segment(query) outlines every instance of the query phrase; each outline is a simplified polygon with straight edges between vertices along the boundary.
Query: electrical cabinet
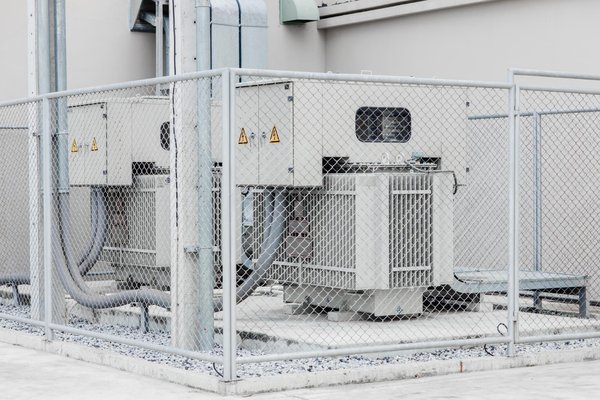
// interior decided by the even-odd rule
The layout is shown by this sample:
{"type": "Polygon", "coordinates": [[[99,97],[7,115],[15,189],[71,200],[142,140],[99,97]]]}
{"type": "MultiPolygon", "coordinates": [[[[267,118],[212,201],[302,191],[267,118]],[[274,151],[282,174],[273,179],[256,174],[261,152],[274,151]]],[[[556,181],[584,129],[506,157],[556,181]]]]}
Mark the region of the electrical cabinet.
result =
{"type": "Polygon", "coordinates": [[[161,131],[169,128],[170,115],[168,98],[140,97],[136,98],[111,99],[92,103],[70,106],[68,111],[69,157],[69,174],[70,184],[74,186],[128,186],[133,184],[133,165],[138,162],[146,168],[165,169],[169,168],[169,150],[161,131]]]}
{"type": "Polygon", "coordinates": [[[314,126],[299,122],[298,117],[305,118],[307,110],[303,105],[311,99],[306,96],[297,102],[294,95],[294,81],[277,81],[257,84],[241,84],[236,93],[236,114],[238,138],[235,157],[236,161],[236,183],[242,185],[281,186],[318,186],[322,184],[321,163],[321,131],[314,126]]]}

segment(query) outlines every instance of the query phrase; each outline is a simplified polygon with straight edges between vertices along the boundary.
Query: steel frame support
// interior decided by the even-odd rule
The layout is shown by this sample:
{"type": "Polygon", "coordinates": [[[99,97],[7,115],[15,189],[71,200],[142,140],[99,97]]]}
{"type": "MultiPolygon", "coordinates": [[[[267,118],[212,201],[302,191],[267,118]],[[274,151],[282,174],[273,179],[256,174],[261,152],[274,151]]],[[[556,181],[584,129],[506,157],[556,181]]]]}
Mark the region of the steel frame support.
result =
{"type": "Polygon", "coordinates": [[[44,278],[43,282],[44,308],[44,321],[45,325],[44,329],[46,340],[52,340],[54,335],[53,331],[49,325],[53,322],[52,291],[53,284],[52,275],[52,217],[53,213],[52,202],[53,193],[52,188],[52,126],[50,104],[50,100],[46,98],[42,104],[42,128],[43,160],[42,165],[43,187],[43,252],[44,278]]]}
{"type": "MultiPolygon", "coordinates": [[[[534,157],[533,161],[534,183],[533,193],[534,193],[533,205],[534,215],[534,271],[542,271],[542,203],[541,170],[542,166],[541,161],[541,115],[538,113],[533,113],[533,134],[534,132],[533,143],[534,157]]],[[[542,300],[539,291],[534,291],[533,296],[533,306],[538,309],[542,309],[542,300]]]]}
{"type": "Polygon", "coordinates": [[[508,333],[510,340],[508,344],[507,355],[511,357],[515,356],[515,344],[518,339],[518,317],[519,310],[518,306],[519,290],[519,245],[519,166],[518,101],[518,88],[515,84],[513,72],[509,70],[508,75],[508,82],[510,86],[509,95],[509,147],[508,151],[509,159],[509,209],[508,217],[509,221],[508,240],[508,316],[508,333]]]}
{"type": "Polygon", "coordinates": [[[224,350],[223,371],[223,380],[230,381],[237,379],[236,352],[237,348],[235,315],[236,299],[236,261],[235,257],[236,231],[235,223],[236,219],[234,203],[235,195],[235,143],[234,139],[235,115],[235,90],[237,75],[225,69],[222,74],[222,102],[223,106],[222,113],[222,130],[223,138],[222,142],[223,162],[221,211],[222,215],[223,293],[223,346],[224,350]]]}

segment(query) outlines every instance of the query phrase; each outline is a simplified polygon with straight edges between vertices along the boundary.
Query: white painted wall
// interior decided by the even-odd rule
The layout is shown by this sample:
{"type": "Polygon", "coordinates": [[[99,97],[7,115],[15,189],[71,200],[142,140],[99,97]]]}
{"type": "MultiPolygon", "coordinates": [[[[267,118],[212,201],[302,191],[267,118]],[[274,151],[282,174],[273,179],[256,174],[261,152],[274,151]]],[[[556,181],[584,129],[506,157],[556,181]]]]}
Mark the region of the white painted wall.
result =
{"type": "Polygon", "coordinates": [[[129,5],[127,0],[87,0],[85,1],[67,1],[67,51],[68,73],[68,88],[75,88],[153,77],[155,73],[155,63],[154,34],[134,32],[129,32],[129,5]]]}
{"type": "Polygon", "coordinates": [[[25,97],[27,94],[27,1],[3,1],[0,17],[0,101],[25,97]]]}
{"type": "Polygon", "coordinates": [[[409,75],[423,77],[505,80],[508,67],[535,68],[600,73],[600,53],[595,50],[600,31],[598,20],[600,13],[600,2],[593,0],[502,0],[493,2],[345,26],[326,30],[326,69],[338,72],[359,72],[363,70],[371,70],[377,74],[409,75]]]}
{"type": "MultiPolygon", "coordinates": [[[[87,0],[85,1],[67,1],[67,46],[68,68],[68,88],[76,88],[153,77],[154,73],[154,35],[146,33],[134,33],[129,31],[128,20],[128,2],[124,0],[87,0]]],[[[0,101],[19,98],[27,96],[27,1],[5,1],[0,16],[0,101]]]]}
{"type": "Polygon", "coordinates": [[[310,71],[325,72],[325,32],[317,30],[316,23],[310,23],[299,25],[281,25],[279,22],[279,0],[266,0],[268,8],[268,69],[310,71]]]}

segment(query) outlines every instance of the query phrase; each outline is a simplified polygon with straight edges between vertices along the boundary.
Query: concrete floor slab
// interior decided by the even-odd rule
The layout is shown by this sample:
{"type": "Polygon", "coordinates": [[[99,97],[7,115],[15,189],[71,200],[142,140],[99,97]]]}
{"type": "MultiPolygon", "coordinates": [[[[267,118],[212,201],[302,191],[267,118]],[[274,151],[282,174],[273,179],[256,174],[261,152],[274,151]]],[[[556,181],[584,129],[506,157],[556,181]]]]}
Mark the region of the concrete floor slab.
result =
{"type": "MultiPolygon", "coordinates": [[[[299,390],[285,392],[254,395],[250,397],[259,400],[286,399],[323,400],[347,400],[368,398],[389,399],[457,399],[472,400],[539,399],[549,400],[558,399],[596,399],[600,390],[600,361],[582,362],[483,372],[476,372],[397,381],[299,390]]],[[[146,400],[191,399],[204,400],[223,399],[219,395],[141,376],[135,374],[7,344],[0,344],[0,398],[17,400],[37,398],[50,400],[57,399],[107,399],[116,400],[137,398],[146,400]]],[[[228,399],[249,398],[232,396],[228,399]]]]}
{"type": "MultiPolygon", "coordinates": [[[[334,348],[367,344],[385,344],[416,341],[439,341],[443,340],[498,336],[498,324],[507,322],[507,312],[503,310],[472,312],[440,312],[426,313],[421,316],[409,319],[401,319],[389,321],[329,321],[326,313],[316,314],[291,315],[284,313],[281,297],[253,296],[238,306],[236,314],[238,332],[265,337],[278,340],[304,344],[308,347],[334,348]]],[[[521,336],[593,331],[600,331],[600,320],[523,312],[519,316],[520,330],[521,336]]]]}

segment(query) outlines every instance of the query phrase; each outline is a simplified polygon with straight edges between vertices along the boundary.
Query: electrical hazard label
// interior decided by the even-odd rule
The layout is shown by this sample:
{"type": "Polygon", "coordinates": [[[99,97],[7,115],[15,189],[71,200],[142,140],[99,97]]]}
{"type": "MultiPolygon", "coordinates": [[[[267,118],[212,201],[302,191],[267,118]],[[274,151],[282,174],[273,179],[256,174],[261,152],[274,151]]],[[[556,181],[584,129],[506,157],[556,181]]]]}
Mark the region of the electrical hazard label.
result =
{"type": "Polygon", "coordinates": [[[244,128],[242,128],[239,137],[238,144],[248,144],[249,142],[248,137],[244,128]]]}
{"type": "Polygon", "coordinates": [[[98,147],[97,142],[95,136],[92,141],[91,147],[91,151],[93,152],[98,151],[98,147]]]}
{"type": "Polygon", "coordinates": [[[271,132],[269,143],[279,143],[280,141],[280,139],[278,131],[276,127],[274,126],[271,132]]]}
{"type": "Polygon", "coordinates": [[[78,146],[76,140],[77,139],[73,139],[73,141],[71,147],[71,152],[74,153],[78,152],[78,146]]]}

